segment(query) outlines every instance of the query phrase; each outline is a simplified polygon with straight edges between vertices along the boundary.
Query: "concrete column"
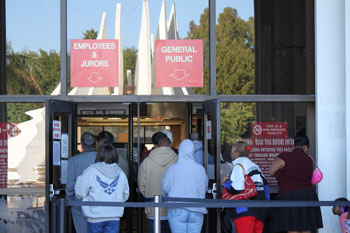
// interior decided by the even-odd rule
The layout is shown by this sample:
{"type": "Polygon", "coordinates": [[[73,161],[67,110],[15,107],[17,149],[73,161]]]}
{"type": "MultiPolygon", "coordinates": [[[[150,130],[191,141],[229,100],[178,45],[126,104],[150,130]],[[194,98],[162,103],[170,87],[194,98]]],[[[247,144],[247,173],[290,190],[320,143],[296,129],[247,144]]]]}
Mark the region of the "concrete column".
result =
{"type": "MultiPolygon", "coordinates": [[[[349,121],[346,122],[346,156],[347,160],[346,164],[350,164],[350,1],[345,1],[345,55],[345,66],[346,78],[345,76],[346,84],[346,117],[349,121]]],[[[346,188],[347,187],[349,187],[350,175],[350,166],[346,166],[347,172],[346,188]]],[[[350,198],[350,188],[347,188],[347,198],[350,198]]]]}
{"type": "MultiPolygon", "coordinates": [[[[318,194],[320,200],[333,200],[339,197],[345,197],[347,193],[346,172],[347,167],[346,150],[346,110],[345,54],[345,2],[348,0],[324,0],[315,2],[316,63],[316,130],[317,140],[316,149],[318,163],[324,175],[324,179],[318,186],[318,194]]],[[[335,232],[341,232],[339,224],[338,217],[333,215],[330,207],[323,207],[322,212],[324,228],[318,231],[324,233],[335,232]]]]}

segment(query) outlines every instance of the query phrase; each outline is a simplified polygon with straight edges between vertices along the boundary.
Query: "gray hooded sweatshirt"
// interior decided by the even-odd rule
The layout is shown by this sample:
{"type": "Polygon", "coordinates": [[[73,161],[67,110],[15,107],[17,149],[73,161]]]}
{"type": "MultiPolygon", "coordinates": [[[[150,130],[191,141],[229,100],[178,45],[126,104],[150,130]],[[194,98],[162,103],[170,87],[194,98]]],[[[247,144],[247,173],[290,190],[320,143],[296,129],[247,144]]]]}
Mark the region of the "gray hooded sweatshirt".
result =
{"type": "MultiPolygon", "coordinates": [[[[108,164],[103,162],[99,162],[89,166],[87,169],[85,169],[82,175],[78,177],[75,186],[75,193],[78,198],[84,201],[100,201],[121,202],[125,202],[129,197],[129,188],[128,181],[124,173],[116,163],[108,164]]],[[[123,216],[124,207],[91,206],[82,206],[82,213],[88,218],[88,222],[99,222],[117,220],[123,216]]]]}

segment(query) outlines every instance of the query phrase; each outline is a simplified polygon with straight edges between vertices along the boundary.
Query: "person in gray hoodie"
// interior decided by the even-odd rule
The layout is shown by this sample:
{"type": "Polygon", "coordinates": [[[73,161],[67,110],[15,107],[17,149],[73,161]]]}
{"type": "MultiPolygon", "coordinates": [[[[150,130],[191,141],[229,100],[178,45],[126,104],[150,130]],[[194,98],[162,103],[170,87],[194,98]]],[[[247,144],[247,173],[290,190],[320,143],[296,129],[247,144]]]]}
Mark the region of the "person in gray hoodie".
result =
{"type": "MultiPolygon", "coordinates": [[[[103,143],[96,157],[96,163],[91,165],[86,169],[84,171],[82,175],[78,177],[75,186],[75,195],[84,201],[100,201],[125,202],[129,197],[129,188],[128,181],[125,174],[118,165],[118,155],[113,145],[109,143],[103,143]]],[[[88,222],[88,232],[93,232],[118,233],[120,228],[120,219],[123,215],[124,207],[94,206],[82,206],[82,211],[88,222]]]]}
{"type": "MultiPolygon", "coordinates": [[[[164,197],[185,198],[205,198],[206,191],[208,186],[208,178],[206,173],[204,167],[195,161],[193,156],[194,152],[194,146],[191,140],[186,139],[179,145],[179,158],[178,162],[170,166],[166,172],[162,180],[162,193],[164,197]]],[[[183,208],[168,208],[168,219],[172,233],[184,233],[188,232],[195,233],[200,233],[202,228],[204,216],[207,212],[206,208],[195,208],[185,207],[183,208]]]]}
{"type": "MultiPolygon", "coordinates": [[[[201,138],[198,132],[192,132],[191,136],[190,134],[190,139],[191,139],[194,145],[194,156],[193,156],[195,161],[200,164],[204,166],[204,155],[203,144],[200,140],[201,138]]],[[[208,164],[214,164],[214,160],[212,156],[208,153],[208,164]]]]}

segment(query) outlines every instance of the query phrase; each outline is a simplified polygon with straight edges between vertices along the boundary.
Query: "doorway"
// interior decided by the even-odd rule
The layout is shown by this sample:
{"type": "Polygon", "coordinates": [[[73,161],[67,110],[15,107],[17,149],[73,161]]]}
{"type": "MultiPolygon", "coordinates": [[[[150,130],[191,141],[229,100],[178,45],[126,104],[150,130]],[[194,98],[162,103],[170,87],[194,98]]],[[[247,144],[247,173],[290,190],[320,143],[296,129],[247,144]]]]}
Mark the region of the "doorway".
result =
{"type": "MultiPolygon", "coordinates": [[[[218,103],[216,101],[197,103],[180,102],[174,103],[78,103],[50,100],[47,104],[47,137],[48,141],[47,156],[47,173],[49,177],[47,181],[47,201],[50,196],[50,185],[58,197],[65,197],[66,168],[64,167],[69,158],[81,152],[80,138],[83,132],[89,132],[95,135],[103,131],[112,132],[114,139],[114,144],[117,149],[119,156],[124,156],[128,162],[129,168],[128,176],[130,189],[130,197],[128,201],[135,202],[140,200],[140,195],[137,191],[137,172],[140,165],[143,152],[152,148],[151,136],[155,133],[166,129],[172,131],[174,139],[172,146],[177,149],[181,141],[189,137],[192,131],[196,131],[203,136],[204,141],[205,153],[210,154],[219,162],[209,166],[207,160],[205,165],[211,179],[210,184],[220,183],[220,179],[216,179],[216,175],[220,170],[220,161],[217,148],[217,112],[218,103]],[[54,147],[63,141],[58,137],[54,138],[54,123],[60,122],[61,133],[68,136],[68,151],[67,157],[57,156],[54,147]],[[60,160],[59,164],[53,159],[60,160]]],[[[126,208],[124,216],[121,222],[121,232],[146,232],[147,225],[143,210],[126,208]]],[[[209,225],[215,227],[217,220],[218,214],[214,211],[210,219],[216,219],[213,223],[207,219],[204,227],[209,233],[209,225]]],[[[75,232],[69,210],[67,211],[68,221],[65,232],[75,232]]],[[[48,208],[48,213],[53,210],[48,208]]]]}

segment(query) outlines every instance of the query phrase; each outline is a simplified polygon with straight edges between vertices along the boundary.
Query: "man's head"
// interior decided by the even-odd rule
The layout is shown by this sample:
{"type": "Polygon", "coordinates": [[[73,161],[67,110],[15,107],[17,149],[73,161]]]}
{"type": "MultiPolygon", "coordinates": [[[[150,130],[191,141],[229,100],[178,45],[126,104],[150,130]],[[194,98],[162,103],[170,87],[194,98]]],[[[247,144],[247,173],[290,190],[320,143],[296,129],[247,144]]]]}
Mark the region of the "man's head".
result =
{"type": "Polygon", "coordinates": [[[85,153],[86,152],[96,151],[96,140],[95,136],[88,132],[84,132],[81,137],[81,145],[85,153]]]}
{"type": "Polygon", "coordinates": [[[170,147],[171,145],[171,143],[167,135],[161,132],[157,132],[159,133],[156,133],[155,137],[156,147],[167,147],[165,146],[170,147]]]}
{"type": "Polygon", "coordinates": [[[194,131],[194,132],[191,133],[190,138],[192,141],[200,141],[200,137],[199,133],[194,131]]]}
{"type": "Polygon", "coordinates": [[[168,138],[170,141],[170,143],[172,143],[174,138],[173,139],[173,135],[171,131],[169,130],[165,130],[167,129],[160,131],[165,134],[168,138]]]}
{"type": "Polygon", "coordinates": [[[106,131],[101,131],[103,132],[100,132],[98,136],[99,136],[99,137],[103,142],[104,143],[109,143],[113,144],[114,137],[113,136],[110,132],[106,131]]]}

